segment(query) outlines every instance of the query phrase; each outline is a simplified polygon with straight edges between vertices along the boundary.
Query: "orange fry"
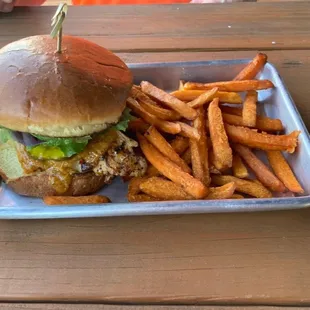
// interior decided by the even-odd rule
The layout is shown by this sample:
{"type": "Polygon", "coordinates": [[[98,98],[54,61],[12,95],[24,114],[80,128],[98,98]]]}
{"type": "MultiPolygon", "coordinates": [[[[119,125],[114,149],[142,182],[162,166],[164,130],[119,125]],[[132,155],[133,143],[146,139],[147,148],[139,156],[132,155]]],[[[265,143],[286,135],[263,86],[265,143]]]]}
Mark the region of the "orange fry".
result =
{"type": "Polygon", "coordinates": [[[142,119],[138,118],[130,121],[129,120],[128,129],[130,131],[144,133],[149,127],[150,125],[144,122],[142,119]]]}
{"type": "Polygon", "coordinates": [[[257,115],[257,92],[255,91],[248,91],[244,102],[242,113],[243,125],[246,126],[251,127],[255,127],[256,123],[257,115]]]}
{"type": "Polygon", "coordinates": [[[151,144],[155,147],[163,154],[173,162],[177,164],[182,170],[188,173],[191,173],[191,169],[188,166],[175,151],[162,135],[160,134],[154,126],[151,126],[145,134],[145,136],[151,144]]]}
{"type": "Polygon", "coordinates": [[[200,139],[200,135],[196,128],[193,127],[182,122],[177,122],[177,124],[179,124],[181,128],[180,136],[181,135],[187,137],[191,139],[199,141],[198,140],[200,139]]]}
{"type": "Polygon", "coordinates": [[[184,82],[185,81],[181,80],[179,82],[179,90],[183,90],[184,86],[184,82]]]}
{"type": "Polygon", "coordinates": [[[181,155],[187,150],[189,146],[189,142],[187,138],[180,136],[176,136],[176,138],[175,139],[171,141],[171,146],[175,151],[177,154],[181,155]]]}
{"type": "Polygon", "coordinates": [[[189,90],[209,90],[215,87],[218,87],[219,91],[236,92],[240,92],[252,90],[261,90],[265,89],[272,88],[274,87],[273,83],[269,80],[243,80],[241,81],[226,81],[210,83],[202,83],[188,82],[184,85],[184,89],[189,90]]]}
{"type": "MultiPolygon", "coordinates": [[[[221,92],[219,91],[214,94],[213,98],[210,98],[210,102],[215,98],[219,98],[219,99],[221,103],[238,104],[242,104],[242,100],[241,96],[237,93],[233,92],[221,92]]],[[[207,91],[203,90],[179,90],[171,93],[173,96],[183,101],[192,101],[202,95],[207,91]]]]}
{"type": "Polygon", "coordinates": [[[128,186],[128,194],[130,194],[135,195],[140,193],[140,184],[146,180],[148,178],[146,177],[134,177],[129,181],[128,186]]]}
{"type": "Polygon", "coordinates": [[[211,103],[208,109],[208,113],[209,127],[214,156],[214,163],[216,168],[221,171],[231,167],[232,165],[232,153],[225,130],[220,108],[218,107],[219,101],[216,97],[211,103]]]}
{"type": "Polygon", "coordinates": [[[300,131],[294,131],[288,135],[272,135],[264,133],[259,133],[256,131],[245,127],[233,126],[225,123],[225,128],[228,136],[233,142],[242,144],[254,148],[265,150],[279,150],[288,151],[289,153],[293,153],[297,145],[298,140],[298,136],[300,133],[300,131]]]}
{"type": "Polygon", "coordinates": [[[130,97],[127,100],[127,104],[130,109],[135,113],[145,120],[148,123],[155,126],[163,131],[171,134],[175,134],[180,133],[181,129],[180,125],[176,123],[158,119],[157,117],[149,113],[143,108],[142,108],[136,100],[130,97]]]}
{"type": "Polygon", "coordinates": [[[214,154],[213,149],[210,149],[208,153],[209,170],[211,174],[221,174],[221,172],[217,169],[215,167],[214,163],[215,159],[214,158],[214,154]]]}
{"type": "Polygon", "coordinates": [[[192,149],[188,148],[183,155],[182,158],[189,166],[191,163],[191,150],[192,149]]]}
{"type": "Polygon", "coordinates": [[[196,118],[197,114],[195,110],[187,105],[187,104],[183,102],[171,95],[156,87],[150,83],[145,81],[144,81],[142,82],[141,83],[141,88],[143,92],[160,101],[164,104],[166,105],[177,112],[182,116],[187,119],[192,120],[196,118]]]}
{"type": "Polygon", "coordinates": [[[268,159],[271,166],[276,175],[284,184],[288,189],[290,191],[296,193],[304,193],[304,191],[302,187],[296,178],[288,163],[280,151],[268,151],[267,154],[268,159]]]}
{"type": "Polygon", "coordinates": [[[150,165],[149,165],[146,172],[146,175],[150,177],[155,176],[161,175],[160,174],[159,172],[154,166],[150,165]]]}
{"type": "Polygon", "coordinates": [[[248,147],[238,144],[234,145],[235,150],[252,170],[256,176],[259,181],[265,186],[273,191],[278,192],[283,192],[286,190],[284,185],[269,169],[248,147]]]}
{"type": "Polygon", "coordinates": [[[216,184],[217,185],[223,185],[232,182],[234,182],[236,186],[236,191],[247,194],[254,197],[261,198],[271,198],[272,196],[271,192],[266,188],[262,185],[249,180],[240,179],[233,176],[225,175],[213,175],[212,178],[212,183],[216,184]]]}
{"type": "Polygon", "coordinates": [[[207,103],[212,101],[214,98],[214,97],[218,90],[218,88],[214,88],[210,90],[205,92],[198,97],[192,101],[188,102],[188,105],[193,108],[197,108],[202,106],[207,103]]]}
{"type": "Polygon", "coordinates": [[[128,194],[127,197],[128,201],[131,202],[145,202],[160,201],[160,199],[153,197],[150,196],[145,194],[128,194]]]}
{"type": "Polygon", "coordinates": [[[246,167],[242,161],[242,160],[238,154],[234,154],[233,157],[232,167],[233,173],[234,176],[240,178],[247,178],[249,175],[248,171],[246,167]]]}
{"type": "Polygon", "coordinates": [[[145,156],[150,163],[163,175],[169,179],[177,184],[181,185],[187,193],[194,197],[199,199],[205,197],[208,193],[208,189],[204,185],[204,184],[179,168],[178,166],[163,155],[151,144],[149,143],[147,139],[140,134],[138,134],[138,139],[140,143],[140,146],[145,156]]]}
{"type": "Polygon", "coordinates": [[[171,181],[163,179],[163,178],[156,177],[152,177],[140,184],[140,190],[145,193],[153,197],[157,198],[161,200],[194,200],[193,196],[192,196],[185,192],[183,188],[179,185],[171,181]]]}
{"type": "Polygon", "coordinates": [[[254,79],[256,76],[262,69],[266,63],[267,61],[267,55],[262,53],[258,53],[252,61],[233,79],[236,80],[247,80],[254,79]]]}
{"type": "Polygon", "coordinates": [[[243,198],[245,197],[240,194],[238,194],[234,193],[231,197],[231,199],[245,199],[243,198]]]}
{"type": "Polygon", "coordinates": [[[135,86],[134,85],[131,91],[131,96],[138,101],[143,108],[148,112],[152,114],[161,119],[171,121],[175,120],[179,120],[181,116],[176,112],[171,110],[165,109],[159,106],[151,99],[145,94],[137,87],[135,86]]]}
{"type": "Polygon", "coordinates": [[[95,204],[110,203],[111,201],[108,197],[100,195],[91,195],[89,196],[47,196],[43,197],[43,200],[45,204],[50,205],[67,205],[86,204],[95,204]]]}
{"type": "MultiPolygon", "coordinates": [[[[273,132],[282,131],[284,128],[281,121],[278,119],[271,119],[267,117],[256,116],[256,123],[255,128],[259,130],[269,132],[273,132]]],[[[242,116],[232,114],[222,113],[222,116],[225,123],[232,125],[239,126],[243,126],[243,121],[242,116]]],[[[221,108],[222,112],[224,112],[227,110],[221,108]]],[[[240,109],[236,109],[238,110],[243,111],[240,109]]]]}
{"type": "Polygon", "coordinates": [[[214,199],[228,199],[232,197],[236,188],[236,184],[233,182],[229,182],[231,183],[228,183],[219,187],[210,187],[208,196],[206,198],[207,200],[214,199]]]}

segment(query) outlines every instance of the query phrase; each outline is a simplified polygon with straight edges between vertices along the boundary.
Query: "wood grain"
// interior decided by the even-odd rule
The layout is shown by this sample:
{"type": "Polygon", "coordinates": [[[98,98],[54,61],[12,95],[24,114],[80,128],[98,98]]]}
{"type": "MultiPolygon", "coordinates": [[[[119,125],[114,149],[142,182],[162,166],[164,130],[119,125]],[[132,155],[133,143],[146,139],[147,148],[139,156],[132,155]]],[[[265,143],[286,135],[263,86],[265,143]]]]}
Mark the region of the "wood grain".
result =
{"type": "MultiPolygon", "coordinates": [[[[216,50],[295,49],[308,49],[310,45],[310,2],[287,2],[282,4],[274,3],[236,3],[232,4],[190,5],[124,6],[78,7],[71,7],[65,23],[64,30],[65,34],[78,35],[84,37],[115,51],[168,51],[189,50],[193,51],[202,50],[216,50]]],[[[46,34],[50,32],[50,20],[55,11],[55,7],[45,7],[33,8],[16,8],[13,13],[1,16],[0,23],[0,46],[22,37],[38,34],[46,34]],[[23,27],[19,27],[22,22],[23,27]]]]}
{"type": "Polygon", "coordinates": [[[32,310],[83,310],[309,310],[309,308],[303,307],[270,307],[236,306],[226,307],[228,306],[141,306],[133,305],[135,306],[125,305],[101,305],[79,304],[26,304],[7,304],[9,303],[1,304],[0,302],[0,306],[2,309],[23,310],[21,309],[32,310]]]}
{"type": "Polygon", "coordinates": [[[310,210],[278,212],[210,215],[140,217],[73,220],[0,221],[0,301],[70,301],[93,302],[146,303],[179,303],[272,304],[290,305],[309,304],[310,270],[309,260],[310,250],[310,210]]]}

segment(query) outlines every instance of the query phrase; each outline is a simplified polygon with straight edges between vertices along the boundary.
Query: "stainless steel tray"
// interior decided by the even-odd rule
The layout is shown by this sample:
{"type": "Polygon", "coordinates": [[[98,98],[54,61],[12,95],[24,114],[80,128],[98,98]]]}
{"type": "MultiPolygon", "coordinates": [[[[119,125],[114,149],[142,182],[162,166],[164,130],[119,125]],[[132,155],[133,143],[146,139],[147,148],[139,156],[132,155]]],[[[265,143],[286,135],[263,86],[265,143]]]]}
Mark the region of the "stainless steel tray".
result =
{"type": "MultiPolygon", "coordinates": [[[[128,203],[126,199],[127,185],[117,178],[112,184],[99,192],[112,198],[113,203],[105,205],[59,206],[48,207],[39,199],[21,197],[11,192],[4,184],[0,189],[0,219],[7,219],[69,218],[135,215],[178,214],[225,212],[256,211],[304,208],[310,206],[310,178],[307,173],[310,166],[310,142],[308,132],[284,84],[276,70],[271,64],[267,64],[259,78],[270,79],[277,87],[273,90],[259,91],[260,107],[267,116],[280,118],[284,123],[287,132],[297,129],[302,131],[299,146],[295,154],[286,156],[306,192],[305,196],[295,197],[286,197],[267,199],[228,200],[210,201],[191,201],[136,203],[128,203]]],[[[164,89],[169,90],[177,89],[179,79],[198,81],[205,81],[228,80],[233,78],[249,60],[238,60],[236,61],[220,61],[167,63],[153,64],[135,64],[130,66],[135,78],[136,84],[142,80],[147,80],[164,89]]]]}

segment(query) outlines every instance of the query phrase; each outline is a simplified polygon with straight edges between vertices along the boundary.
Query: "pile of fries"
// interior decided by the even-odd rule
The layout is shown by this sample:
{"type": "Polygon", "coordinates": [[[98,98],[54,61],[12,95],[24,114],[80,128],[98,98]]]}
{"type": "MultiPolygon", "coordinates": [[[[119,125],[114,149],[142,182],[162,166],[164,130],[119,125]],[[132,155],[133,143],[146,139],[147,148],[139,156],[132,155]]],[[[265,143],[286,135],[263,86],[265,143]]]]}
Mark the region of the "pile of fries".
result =
{"type": "Polygon", "coordinates": [[[240,199],[249,197],[264,198],[272,197],[274,193],[283,193],[288,192],[302,194],[303,190],[282,153],[286,152],[293,153],[297,147],[299,131],[294,131],[289,134],[283,134],[284,127],[281,120],[257,115],[258,91],[275,87],[271,81],[254,79],[267,62],[267,56],[260,53],[231,81],[208,83],[180,82],[179,89],[169,94],[148,82],[144,81],[138,86],[133,87],[126,104],[137,118],[130,123],[129,129],[138,139],[142,151],[149,163],[148,171],[144,177],[130,179],[127,199],[131,202],[176,200],[213,199],[240,199]],[[269,162],[269,168],[256,155],[257,149],[265,152],[269,162]],[[240,92],[245,92],[245,101],[241,99],[240,92]],[[256,176],[250,180],[250,171],[256,176]]]}

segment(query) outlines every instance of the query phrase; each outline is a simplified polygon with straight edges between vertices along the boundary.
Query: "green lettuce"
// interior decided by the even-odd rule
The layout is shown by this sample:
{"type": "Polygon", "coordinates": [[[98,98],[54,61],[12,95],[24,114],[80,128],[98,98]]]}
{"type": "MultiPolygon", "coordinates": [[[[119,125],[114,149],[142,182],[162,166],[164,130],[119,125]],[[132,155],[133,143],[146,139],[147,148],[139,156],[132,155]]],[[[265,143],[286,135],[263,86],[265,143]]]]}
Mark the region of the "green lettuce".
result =
{"type": "Polygon", "coordinates": [[[9,129],[2,127],[0,127],[0,143],[6,143],[7,141],[12,139],[12,131],[9,129]]]}
{"type": "Polygon", "coordinates": [[[128,126],[128,125],[130,121],[135,119],[135,117],[130,114],[131,110],[128,108],[126,108],[123,113],[118,123],[111,128],[113,129],[125,132],[127,130],[128,126]]]}

